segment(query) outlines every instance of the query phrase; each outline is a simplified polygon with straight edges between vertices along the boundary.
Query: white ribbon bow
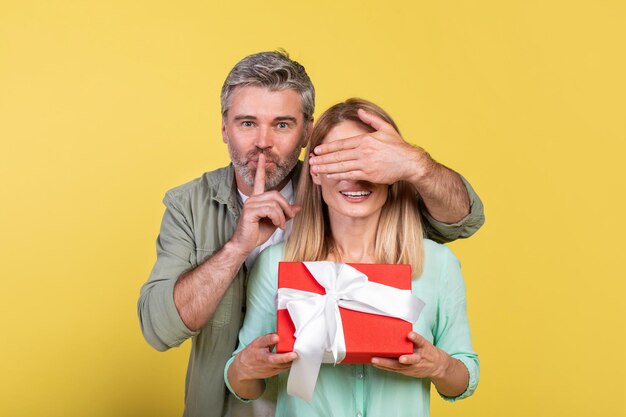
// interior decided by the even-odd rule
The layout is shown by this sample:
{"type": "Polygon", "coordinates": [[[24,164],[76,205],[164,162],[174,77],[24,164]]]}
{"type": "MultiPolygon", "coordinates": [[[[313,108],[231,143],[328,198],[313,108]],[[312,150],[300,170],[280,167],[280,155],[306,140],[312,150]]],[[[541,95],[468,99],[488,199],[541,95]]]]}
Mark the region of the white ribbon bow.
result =
{"type": "Polygon", "coordinates": [[[411,290],[403,290],[378,283],[370,282],[365,274],[346,264],[324,261],[303,263],[318,283],[325,288],[327,294],[320,294],[289,288],[279,288],[277,294],[277,309],[287,308],[296,329],[294,351],[298,353],[298,359],[293,362],[287,384],[287,393],[301,398],[307,401],[311,401],[321,363],[337,363],[344,359],[346,351],[345,341],[339,307],[362,312],[394,317],[413,323],[417,320],[424,305],[423,301],[412,295],[411,290]]]}

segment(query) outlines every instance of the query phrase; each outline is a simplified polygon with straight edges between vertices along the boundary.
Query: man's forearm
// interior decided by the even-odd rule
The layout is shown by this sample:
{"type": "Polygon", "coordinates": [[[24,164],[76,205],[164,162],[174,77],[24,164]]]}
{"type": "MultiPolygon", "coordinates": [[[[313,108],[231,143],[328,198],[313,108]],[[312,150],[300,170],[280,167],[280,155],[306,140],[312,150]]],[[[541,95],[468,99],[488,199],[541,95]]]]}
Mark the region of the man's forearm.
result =
{"type": "Polygon", "coordinates": [[[182,320],[188,328],[194,331],[199,330],[210,320],[223,296],[244,262],[248,254],[240,249],[230,241],[217,252],[196,268],[181,275],[174,286],[174,302],[182,320]]]}
{"type": "Polygon", "coordinates": [[[411,181],[420,195],[430,215],[435,219],[443,223],[453,224],[459,221],[469,214],[470,210],[469,196],[466,188],[459,174],[440,164],[433,160],[427,154],[423,157],[428,158],[428,162],[424,164],[420,164],[423,169],[413,175],[411,181]]]}

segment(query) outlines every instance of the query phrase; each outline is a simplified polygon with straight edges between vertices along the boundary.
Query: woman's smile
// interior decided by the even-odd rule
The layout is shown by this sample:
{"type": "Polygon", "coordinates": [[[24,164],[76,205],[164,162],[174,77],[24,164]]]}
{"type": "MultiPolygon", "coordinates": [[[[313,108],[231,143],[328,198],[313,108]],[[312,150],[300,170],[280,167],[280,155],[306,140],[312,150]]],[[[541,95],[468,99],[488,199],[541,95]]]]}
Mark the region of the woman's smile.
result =
{"type": "Polygon", "coordinates": [[[371,191],[361,190],[359,191],[340,191],[339,193],[346,198],[347,201],[355,203],[361,202],[366,200],[372,193],[371,191]]]}

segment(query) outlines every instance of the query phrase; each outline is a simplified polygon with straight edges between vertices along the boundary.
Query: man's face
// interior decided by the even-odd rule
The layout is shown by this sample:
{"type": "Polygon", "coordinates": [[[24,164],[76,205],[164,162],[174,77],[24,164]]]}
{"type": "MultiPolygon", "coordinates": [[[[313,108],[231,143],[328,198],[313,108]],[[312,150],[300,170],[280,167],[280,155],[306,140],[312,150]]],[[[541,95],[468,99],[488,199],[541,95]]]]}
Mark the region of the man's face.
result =
{"type": "Polygon", "coordinates": [[[229,109],[222,125],[223,140],[228,146],[230,157],[235,167],[237,186],[245,195],[251,195],[254,182],[259,154],[264,153],[266,157],[266,189],[281,189],[288,181],[287,177],[297,162],[300,150],[305,143],[306,137],[304,118],[301,108],[300,94],[294,90],[271,91],[265,87],[247,86],[237,88],[232,95],[229,109]]]}

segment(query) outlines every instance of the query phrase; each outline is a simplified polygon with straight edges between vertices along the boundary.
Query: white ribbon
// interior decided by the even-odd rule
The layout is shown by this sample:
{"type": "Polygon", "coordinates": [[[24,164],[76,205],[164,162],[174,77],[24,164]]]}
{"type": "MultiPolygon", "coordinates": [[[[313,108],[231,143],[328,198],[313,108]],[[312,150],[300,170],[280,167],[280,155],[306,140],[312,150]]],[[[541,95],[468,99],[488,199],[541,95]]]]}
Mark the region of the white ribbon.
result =
{"type": "Polygon", "coordinates": [[[325,288],[327,294],[320,294],[289,288],[279,288],[277,294],[277,309],[287,309],[296,329],[294,351],[298,353],[298,359],[293,362],[287,384],[287,393],[301,398],[307,401],[311,401],[321,362],[338,364],[346,355],[345,341],[339,307],[362,312],[394,317],[413,323],[417,320],[424,305],[423,301],[412,295],[411,290],[403,290],[369,281],[365,274],[346,264],[324,261],[303,263],[318,283],[325,288]]]}

